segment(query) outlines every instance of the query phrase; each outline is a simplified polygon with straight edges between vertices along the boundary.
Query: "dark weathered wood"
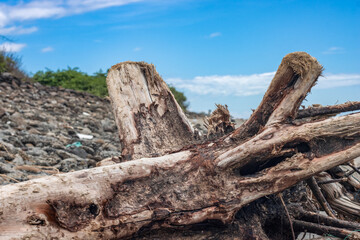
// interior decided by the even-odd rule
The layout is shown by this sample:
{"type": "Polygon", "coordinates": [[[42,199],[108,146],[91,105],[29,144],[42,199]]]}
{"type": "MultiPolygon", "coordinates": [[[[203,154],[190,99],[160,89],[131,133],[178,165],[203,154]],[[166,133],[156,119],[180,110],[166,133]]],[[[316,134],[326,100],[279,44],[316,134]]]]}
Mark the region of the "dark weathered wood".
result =
{"type": "Polygon", "coordinates": [[[330,217],[335,218],[336,218],[335,214],[331,207],[326,200],[322,193],[320,188],[317,183],[315,178],[313,176],[306,181],[308,185],[314,194],[314,195],[322,207],[323,209],[330,217]]]}
{"type": "Polygon", "coordinates": [[[351,222],[333,218],[324,215],[306,211],[298,207],[295,208],[297,209],[292,209],[293,211],[291,212],[297,212],[296,217],[297,219],[306,221],[334,227],[341,228],[345,228],[353,231],[359,229],[360,229],[360,224],[356,222],[351,222]]]}
{"type": "Polygon", "coordinates": [[[353,240],[360,239],[360,235],[359,233],[355,231],[351,231],[346,229],[333,227],[326,226],[314,223],[302,221],[300,220],[294,220],[293,222],[294,228],[298,231],[306,231],[318,234],[319,235],[333,236],[342,238],[353,239],[353,240]]]}
{"type": "Polygon", "coordinates": [[[316,107],[310,107],[305,109],[299,110],[299,111],[296,117],[299,119],[303,118],[320,116],[321,115],[328,115],[340,113],[345,112],[360,110],[360,102],[352,101],[353,102],[350,101],[343,104],[333,105],[334,106],[316,107]]]}
{"type": "Polygon", "coordinates": [[[323,67],[318,63],[316,59],[304,52],[296,52],[286,55],[283,59],[271,83],[260,104],[248,120],[242,125],[231,135],[231,139],[238,142],[247,139],[256,134],[264,128],[264,126],[285,121],[289,119],[293,119],[296,115],[300,105],[310,90],[312,86],[314,86],[318,78],[322,74],[323,67]]]}

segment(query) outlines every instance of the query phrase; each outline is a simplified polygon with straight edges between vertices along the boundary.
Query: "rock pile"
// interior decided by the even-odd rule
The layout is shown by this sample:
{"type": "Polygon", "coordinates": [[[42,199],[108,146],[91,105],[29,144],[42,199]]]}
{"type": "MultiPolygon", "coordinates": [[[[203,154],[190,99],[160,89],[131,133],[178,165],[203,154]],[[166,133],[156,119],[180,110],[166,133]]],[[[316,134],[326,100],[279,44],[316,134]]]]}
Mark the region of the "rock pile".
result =
{"type": "Polygon", "coordinates": [[[67,172],[94,167],[98,161],[108,157],[121,156],[121,149],[116,127],[109,100],[97,97],[89,94],[63,88],[44,86],[38,83],[23,82],[9,73],[1,73],[0,78],[0,184],[6,184],[18,181],[22,181],[60,172],[67,172]]]}

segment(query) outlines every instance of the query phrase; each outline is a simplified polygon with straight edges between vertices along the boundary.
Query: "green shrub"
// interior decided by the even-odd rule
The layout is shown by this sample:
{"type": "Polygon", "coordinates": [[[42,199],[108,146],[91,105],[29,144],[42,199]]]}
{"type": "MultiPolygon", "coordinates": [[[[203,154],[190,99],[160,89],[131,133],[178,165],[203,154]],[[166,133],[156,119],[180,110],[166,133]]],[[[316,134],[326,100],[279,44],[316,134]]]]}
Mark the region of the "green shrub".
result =
{"type": "MultiPolygon", "coordinates": [[[[106,80],[107,73],[103,72],[101,69],[97,72],[92,75],[89,75],[85,73],[80,71],[79,68],[73,68],[69,67],[66,69],[54,71],[47,69],[44,71],[39,71],[34,74],[33,80],[45,85],[56,86],[60,86],[66,88],[87,92],[98,96],[103,97],[108,95],[107,89],[106,80]]],[[[186,111],[188,106],[187,99],[183,93],[176,90],[175,87],[169,87],[175,98],[183,110],[186,111]]]]}
{"type": "Polygon", "coordinates": [[[89,75],[85,73],[80,71],[79,68],[74,68],[68,67],[67,69],[59,70],[55,72],[47,68],[46,71],[39,71],[34,74],[33,80],[41,83],[45,85],[56,86],[60,86],[66,88],[87,92],[102,97],[108,95],[107,91],[106,80],[106,73],[100,70],[92,75],[89,75]]]}
{"type": "Polygon", "coordinates": [[[21,64],[21,58],[17,56],[12,53],[8,53],[3,51],[0,51],[0,73],[5,72],[9,72],[13,74],[15,76],[21,79],[28,79],[28,78],[27,74],[21,69],[22,62],[21,64]]]}

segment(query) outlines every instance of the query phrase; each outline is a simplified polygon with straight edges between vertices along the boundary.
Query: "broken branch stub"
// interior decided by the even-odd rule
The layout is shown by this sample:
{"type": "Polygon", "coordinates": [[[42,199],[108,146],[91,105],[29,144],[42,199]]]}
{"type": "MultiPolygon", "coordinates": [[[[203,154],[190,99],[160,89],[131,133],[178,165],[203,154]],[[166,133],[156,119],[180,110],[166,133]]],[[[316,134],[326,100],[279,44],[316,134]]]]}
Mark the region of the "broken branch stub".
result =
{"type": "Polygon", "coordinates": [[[179,149],[184,146],[191,144],[194,138],[193,134],[194,130],[166,84],[155,69],[154,65],[143,62],[125,62],[112,66],[108,73],[107,80],[108,89],[121,142],[123,151],[122,156],[127,160],[135,159],[143,157],[152,157],[164,155],[167,152],[179,149]]]}
{"type": "Polygon", "coordinates": [[[289,54],[284,57],[273,79],[260,104],[248,120],[241,126],[230,136],[232,140],[239,142],[243,141],[255,135],[267,125],[283,123],[296,117],[297,112],[300,105],[310,90],[315,84],[319,76],[321,75],[323,68],[315,58],[304,52],[295,52],[289,54]]]}

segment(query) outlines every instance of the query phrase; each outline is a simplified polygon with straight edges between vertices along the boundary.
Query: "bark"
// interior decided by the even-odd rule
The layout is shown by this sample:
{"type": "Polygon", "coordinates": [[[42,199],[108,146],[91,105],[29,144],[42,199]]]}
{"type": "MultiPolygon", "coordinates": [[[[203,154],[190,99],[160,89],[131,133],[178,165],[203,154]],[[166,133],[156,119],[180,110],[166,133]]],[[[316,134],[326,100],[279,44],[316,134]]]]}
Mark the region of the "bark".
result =
{"type": "MultiPolygon", "coordinates": [[[[214,141],[190,145],[193,141],[193,135],[185,117],[175,103],[172,95],[165,91],[166,87],[150,66],[143,63],[124,63],[113,67],[109,72],[108,84],[121,139],[125,150],[125,159],[132,159],[142,155],[143,158],[117,164],[47,177],[0,187],[0,239],[20,238],[103,239],[126,238],[145,231],[169,229],[175,230],[208,222],[214,221],[233,226],[238,231],[240,239],[250,239],[251,231],[254,240],[258,235],[266,237],[259,223],[258,215],[253,215],[249,220],[253,227],[246,230],[246,225],[239,226],[234,220],[237,212],[245,206],[264,196],[280,192],[314,175],[360,156],[360,113],[302,124],[292,124],[292,120],[296,117],[298,107],[321,73],[322,68],[315,59],[305,53],[292,53],[284,58],[261,104],[244,126],[230,134],[214,141]],[[167,134],[166,129],[170,126],[170,131],[178,129],[179,133],[167,134]],[[173,142],[174,135],[181,138],[180,143],[173,142]],[[163,156],[150,158],[155,153],[163,156]],[[155,132],[154,126],[159,129],[159,133],[155,132]],[[149,84],[150,79],[154,79],[153,84],[149,84]],[[141,68],[145,68],[143,76],[141,68]]],[[[308,225],[297,222],[293,226],[301,229],[308,225]]]]}
{"type": "Polygon", "coordinates": [[[321,115],[331,115],[344,112],[360,110],[360,102],[356,101],[350,101],[343,104],[333,105],[335,106],[317,107],[310,107],[299,111],[297,115],[297,118],[302,118],[313,117],[321,115]]]}

